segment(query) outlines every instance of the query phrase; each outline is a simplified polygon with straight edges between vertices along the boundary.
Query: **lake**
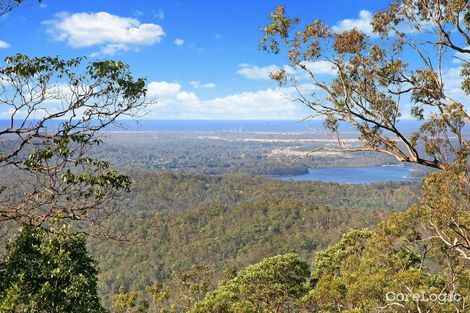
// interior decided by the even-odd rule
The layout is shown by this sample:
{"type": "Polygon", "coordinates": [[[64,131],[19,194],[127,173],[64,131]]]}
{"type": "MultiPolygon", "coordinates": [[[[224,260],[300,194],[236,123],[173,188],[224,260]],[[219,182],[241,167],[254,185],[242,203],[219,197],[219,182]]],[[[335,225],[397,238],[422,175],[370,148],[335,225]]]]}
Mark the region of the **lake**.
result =
{"type": "Polygon", "coordinates": [[[276,178],[284,180],[304,181],[306,180],[350,184],[362,184],[382,182],[392,181],[395,182],[420,182],[421,178],[411,176],[413,171],[412,167],[406,166],[374,166],[370,167],[343,167],[321,168],[316,168],[310,169],[308,174],[289,176],[277,176],[276,178]]]}

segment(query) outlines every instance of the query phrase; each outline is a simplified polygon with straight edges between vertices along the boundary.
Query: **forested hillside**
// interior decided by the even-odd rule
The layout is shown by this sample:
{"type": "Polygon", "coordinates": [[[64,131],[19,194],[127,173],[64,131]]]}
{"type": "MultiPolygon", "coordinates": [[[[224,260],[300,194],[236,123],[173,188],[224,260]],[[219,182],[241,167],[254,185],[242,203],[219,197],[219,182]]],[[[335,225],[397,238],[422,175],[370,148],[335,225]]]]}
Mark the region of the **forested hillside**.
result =
{"type": "Polygon", "coordinates": [[[0,154],[0,313],[470,313],[470,4],[468,0],[407,0],[373,1],[289,1],[289,8],[271,1],[120,1],[90,1],[0,0],[0,154]],[[261,60],[258,50],[270,53],[261,60]],[[294,120],[308,122],[293,127],[294,120]]]}
{"type": "Polygon", "coordinates": [[[360,184],[356,185],[348,184],[323,183],[311,181],[286,181],[270,178],[241,175],[231,175],[215,176],[167,173],[156,173],[152,171],[139,171],[130,174],[136,184],[131,192],[125,195],[126,199],[125,208],[119,214],[141,217],[153,216],[156,212],[179,212],[208,207],[217,204],[229,206],[244,202],[252,202],[263,198],[280,199],[295,199],[313,205],[324,205],[341,208],[403,210],[416,202],[419,195],[419,184],[413,183],[388,182],[372,184],[360,184]]]}
{"type": "Polygon", "coordinates": [[[124,233],[127,242],[91,239],[90,248],[100,267],[99,281],[103,298],[109,301],[111,295],[117,292],[121,286],[134,290],[142,290],[153,282],[174,279],[172,273],[188,270],[194,263],[210,266],[212,282],[217,282],[226,268],[242,268],[269,256],[291,252],[299,253],[304,259],[310,259],[314,252],[339,239],[342,234],[351,229],[360,229],[372,226],[387,216],[390,210],[402,210],[415,203],[418,184],[386,183],[366,185],[344,185],[314,182],[294,182],[247,176],[213,176],[146,173],[137,173],[136,187],[128,196],[127,204],[120,214],[110,217],[106,224],[110,229],[124,233]]]}

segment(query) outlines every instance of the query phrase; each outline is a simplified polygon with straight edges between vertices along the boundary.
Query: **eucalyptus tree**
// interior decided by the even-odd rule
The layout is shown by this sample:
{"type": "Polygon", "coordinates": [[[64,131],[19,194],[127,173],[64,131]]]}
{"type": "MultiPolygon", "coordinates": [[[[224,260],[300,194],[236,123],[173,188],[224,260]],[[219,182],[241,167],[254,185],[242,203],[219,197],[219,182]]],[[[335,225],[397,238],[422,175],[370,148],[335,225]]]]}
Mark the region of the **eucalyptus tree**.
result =
{"type": "Polygon", "coordinates": [[[386,153],[399,161],[423,165],[438,171],[424,180],[424,195],[421,208],[429,212],[428,223],[434,232],[433,238],[437,237],[449,248],[455,249],[464,260],[470,260],[470,185],[469,166],[470,140],[469,136],[470,116],[469,110],[470,82],[470,5],[467,0],[394,0],[384,9],[375,13],[368,28],[363,31],[356,28],[343,30],[329,26],[318,18],[299,28],[300,18],[286,16],[286,9],[280,5],[270,16],[270,23],[264,29],[264,34],[260,42],[260,49],[276,54],[285,54],[290,65],[272,73],[270,77],[284,85],[289,85],[297,89],[297,99],[312,110],[312,117],[322,117],[326,128],[337,139],[339,151],[369,151],[386,153]],[[357,130],[360,146],[351,146],[344,140],[341,127],[344,123],[357,130]],[[315,65],[328,65],[335,74],[331,80],[316,74],[315,65]],[[418,127],[410,133],[400,122],[404,117],[416,120],[418,127]]]}
{"type": "MultiPolygon", "coordinates": [[[[103,210],[110,207],[110,200],[124,190],[129,190],[131,183],[130,178],[112,169],[108,162],[91,157],[89,150],[101,142],[99,136],[101,130],[123,118],[131,118],[144,114],[146,105],[146,79],[133,77],[128,65],[117,61],[88,61],[84,56],[67,60],[57,57],[34,57],[18,54],[5,58],[0,67],[0,112],[2,116],[0,123],[0,222],[11,221],[26,225],[45,226],[53,219],[59,219],[96,221],[109,211],[103,210]]],[[[0,5],[0,17],[23,5],[29,0],[1,0],[0,5]]]]}
{"type": "Polygon", "coordinates": [[[19,54],[12,57],[7,57],[0,71],[0,108],[8,114],[8,118],[0,123],[0,169],[5,173],[0,180],[0,222],[10,220],[29,225],[45,225],[52,218],[58,218],[74,220],[92,220],[98,217],[112,196],[123,190],[129,190],[131,183],[130,178],[110,168],[110,163],[92,157],[89,150],[100,143],[99,135],[101,130],[125,117],[133,117],[144,112],[146,89],[145,80],[141,78],[133,79],[128,66],[121,62],[113,61],[87,61],[85,57],[66,60],[56,57],[29,57],[19,54]]]}
{"type": "Polygon", "coordinates": [[[470,151],[469,137],[465,137],[464,128],[469,126],[468,96],[470,92],[470,6],[466,0],[395,0],[385,9],[375,13],[371,21],[370,31],[362,31],[356,28],[340,31],[318,19],[299,27],[300,18],[286,16],[285,8],[280,6],[270,15],[270,24],[265,27],[259,48],[275,54],[281,53],[286,55],[290,66],[271,73],[271,77],[282,84],[293,85],[298,91],[297,100],[312,109],[312,116],[324,118],[326,128],[336,135],[341,151],[377,151],[391,155],[399,161],[415,163],[438,169],[457,169],[464,180],[469,183],[468,158],[470,151]],[[358,131],[362,146],[350,147],[341,135],[341,124],[348,124],[358,131]],[[460,86],[452,86],[445,67],[460,62],[459,73],[460,86]],[[332,79],[323,79],[315,70],[316,61],[329,65],[336,76],[332,79]],[[412,118],[421,122],[419,129],[410,134],[399,122],[403,117],[412,118]],[[303,84],[308,84],[311,88],[301,88],[303,84]],[[309,82],[303,81],[306,75],[309,82]]]}
{"type": "Polygon", "coordinates": [[[299,306],[298,302],[299,298],[306,294],[308,290],[306,283],[310,273],[307,264],[299,259],[298,255],[294,254],[285,254],[264,259],[258,263],[247,267],[241,271],[232,279],[222,282],[217,289],[211,292],[207,293],[205,297],[195,304],[189,312],[195,313],[200,312],[248,312],[252,313],[265,312],[299,312],[299,306]]]}
{"type": "Polygon", "coordinates": [[[361,250],[371,254],[355,253],[348,256],[345,262],[335,259],[347,250],[339,245],[319,254],[315,261],[311,292],[304,299],[307,312],[318,311],[338,312],[345,311],[420,312],[426,310],[440,312],[469,310],[464,301],[438,305],[415,301],[407,303],[385,302],[384,293],[393,289],[412,293],[418,290],[428,293],[458,292],[467,300],[470,252],[470,190],[469,167],[470,141],[469,135],[470,57],[470,5],[467,0],[394,0],[384,9],[375,13],[368,28],[339,30],[318,19],[299,27],[300,17],[287,18],[285,8],[280,6],[270,15],[270,23],[265,28],[259,47],[269,52],[286,54],[289,64],[270,76],[281,84],[295,87],[298,96],[296,100],[310,108],[314,117],[323,117],[325,126],[338,141],[338,151],[369,151],[386,153],[401,162],[418,164],[437,170],[423,180],[423,193],[418,206],[392,216],[370,233],[372,239],[364,241],[354,239],[349,242],[353,247],[363,243],[361,250]],[[341,126],[347,124],[357,131],[360,145],[351,146],[343,139],[341,126]],[[330,79],[317,74],[314,66],[327,64],[335,75],[330,79]],[[399,122],[406,117],[416,120],[417,128],[411,132],[399,122]],[[391,260],[400,260],[403,264],[393,264],[391,260]],[[391,247],[389,252],[383,251],[383,247],[391,247]],[[383,259],[375,258],[380,255],[386,255],[383,259]]]}

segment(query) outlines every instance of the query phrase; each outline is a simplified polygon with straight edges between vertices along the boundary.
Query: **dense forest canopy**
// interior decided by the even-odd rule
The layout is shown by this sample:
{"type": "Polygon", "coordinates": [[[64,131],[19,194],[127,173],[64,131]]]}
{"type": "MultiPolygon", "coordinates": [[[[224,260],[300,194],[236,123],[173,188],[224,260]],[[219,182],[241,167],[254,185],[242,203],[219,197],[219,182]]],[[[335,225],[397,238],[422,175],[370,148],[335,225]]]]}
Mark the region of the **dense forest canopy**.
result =
{"type": "MultiPolygon", "coordinates": [[[[0,312],[212,312],[216,313],[319,312],[469,312],[470,293],[470,229],[469,126],[468,97],[470,93],[470,6],[467,0],[394,0],[373,15],[369,33],[356,28],[338,29],[317,19],[301,27],[299,17],[288,18],[288,7],[278,6],[271,14],[259,44],[262,50],[287,56],[289,64],[270,74],[273,79],[298,91],[298,101],[311,109],[313,117],[322,118],[332,140],[307,141],[304,134],[197,134],[197,138],[180,134],[166,135],[137,152],[135,148],[148,138],[131,134],[100,140],[104,130],[124,117],[141,117],[150,102],[145,78],[134,78],[129,66],[121,61],[78,58],[10,56],[0,65],[0,105],[8,107],[8,121],[0,126],[0,312]],[[323,163],[328,166],[390,163],[390,158],[430,168],[420,183],[343,184],[282,181],[273,178],[250,176],[302,172],[323,163]],[[459,65],[460,98],[449,92],[443,67],[454,61],[459,65]],[[334,68],[335,76],[325,81],[310,68],[316,61],[334,68]],[[399,124],[406,114],[415,119],[419,129],[409,134],[399,124]],[[356,130],[345,139],[342,131],[344,123],[356,130]],[[297,167],[284,166],[290,161],[297,161],[297,167]],[[310,157],[296,157],[306,151],[310,157]],[[367,152],[382,152],[373,156],[367,152]]],[[[20,7],[24,0],[0,1],[0,17],[20,7]]]]}
{"type": "Polygon", "coordinates": [[[188,270],[192,264],[205,264],[211,267],[213,279],[221,276],[224,269],[229,266],[239,268],[256,262],[265,257],[294,251],[307,259],[311,258],[313,252],[338,238],[343,232],[353,228],[369,227],[386,217],[390,211],[403,210],[417,202],[418,185],[399,183],[389,183],[355,186],[313,182],[292,182],[245,176],[231,176],[213,177],[189,175],[141,173],[135,189],[130,193],[127,207],[133,210],[125,209],[108,219],[107,226],[115,231],[115,225],[120,225],[119,229],[130,242],[112,242],[94,239],[89,242],[91,250],[101,265],[100,283],[107,298],[121,286],[142,291],[147,282],[154,280],[172,280],[172,272],[188,270]]]}

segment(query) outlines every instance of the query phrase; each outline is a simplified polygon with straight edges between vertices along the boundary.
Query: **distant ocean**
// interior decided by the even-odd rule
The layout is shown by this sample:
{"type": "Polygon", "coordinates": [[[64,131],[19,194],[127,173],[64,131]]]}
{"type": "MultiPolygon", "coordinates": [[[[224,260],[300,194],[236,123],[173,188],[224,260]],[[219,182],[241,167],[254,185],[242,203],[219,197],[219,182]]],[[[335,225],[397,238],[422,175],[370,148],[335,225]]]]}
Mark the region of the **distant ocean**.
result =
{"type": "MultiPolygon", "coordinates": [[[[109,131],[160,132],[164,131],[169,132],[305,132],[320,131],[324,130],[323,125],[323,121],[319,120],[293,121],[295,120],[142,120],[138,121],[128,120],[118,121],[122,126],[111,125],[105,129],[109,131]]],[[[413,120],[404,120],[399,122],[400,128],[407,132],[412,132],[417,130],[420,124],[413,120]]],[[[343,132],[354,132],[350,125],[343,125],[341,128],[343,132]]],[[[6,128],[9,122],[8,120],[0,120],[0,130],[6,128]]],[[[52,128],[60,122],[55,121],[47,124],[47,126],[52,128]]]]}
{"type": "MultiPolygon", "coordinates": [[[[168,131],[175,132],[179,131],[186,132],[306,132],[315,129],[323,129],[323,122],[318,120],[314,121],[307,121],[279,120],[275,121],[263,120],[143,120],[141,121],[128,121],[122,122],[124,128],[130,131],[168,131]]],[[[107,130],[120,130],[118,127],[114,127],[107,130]]]]}

